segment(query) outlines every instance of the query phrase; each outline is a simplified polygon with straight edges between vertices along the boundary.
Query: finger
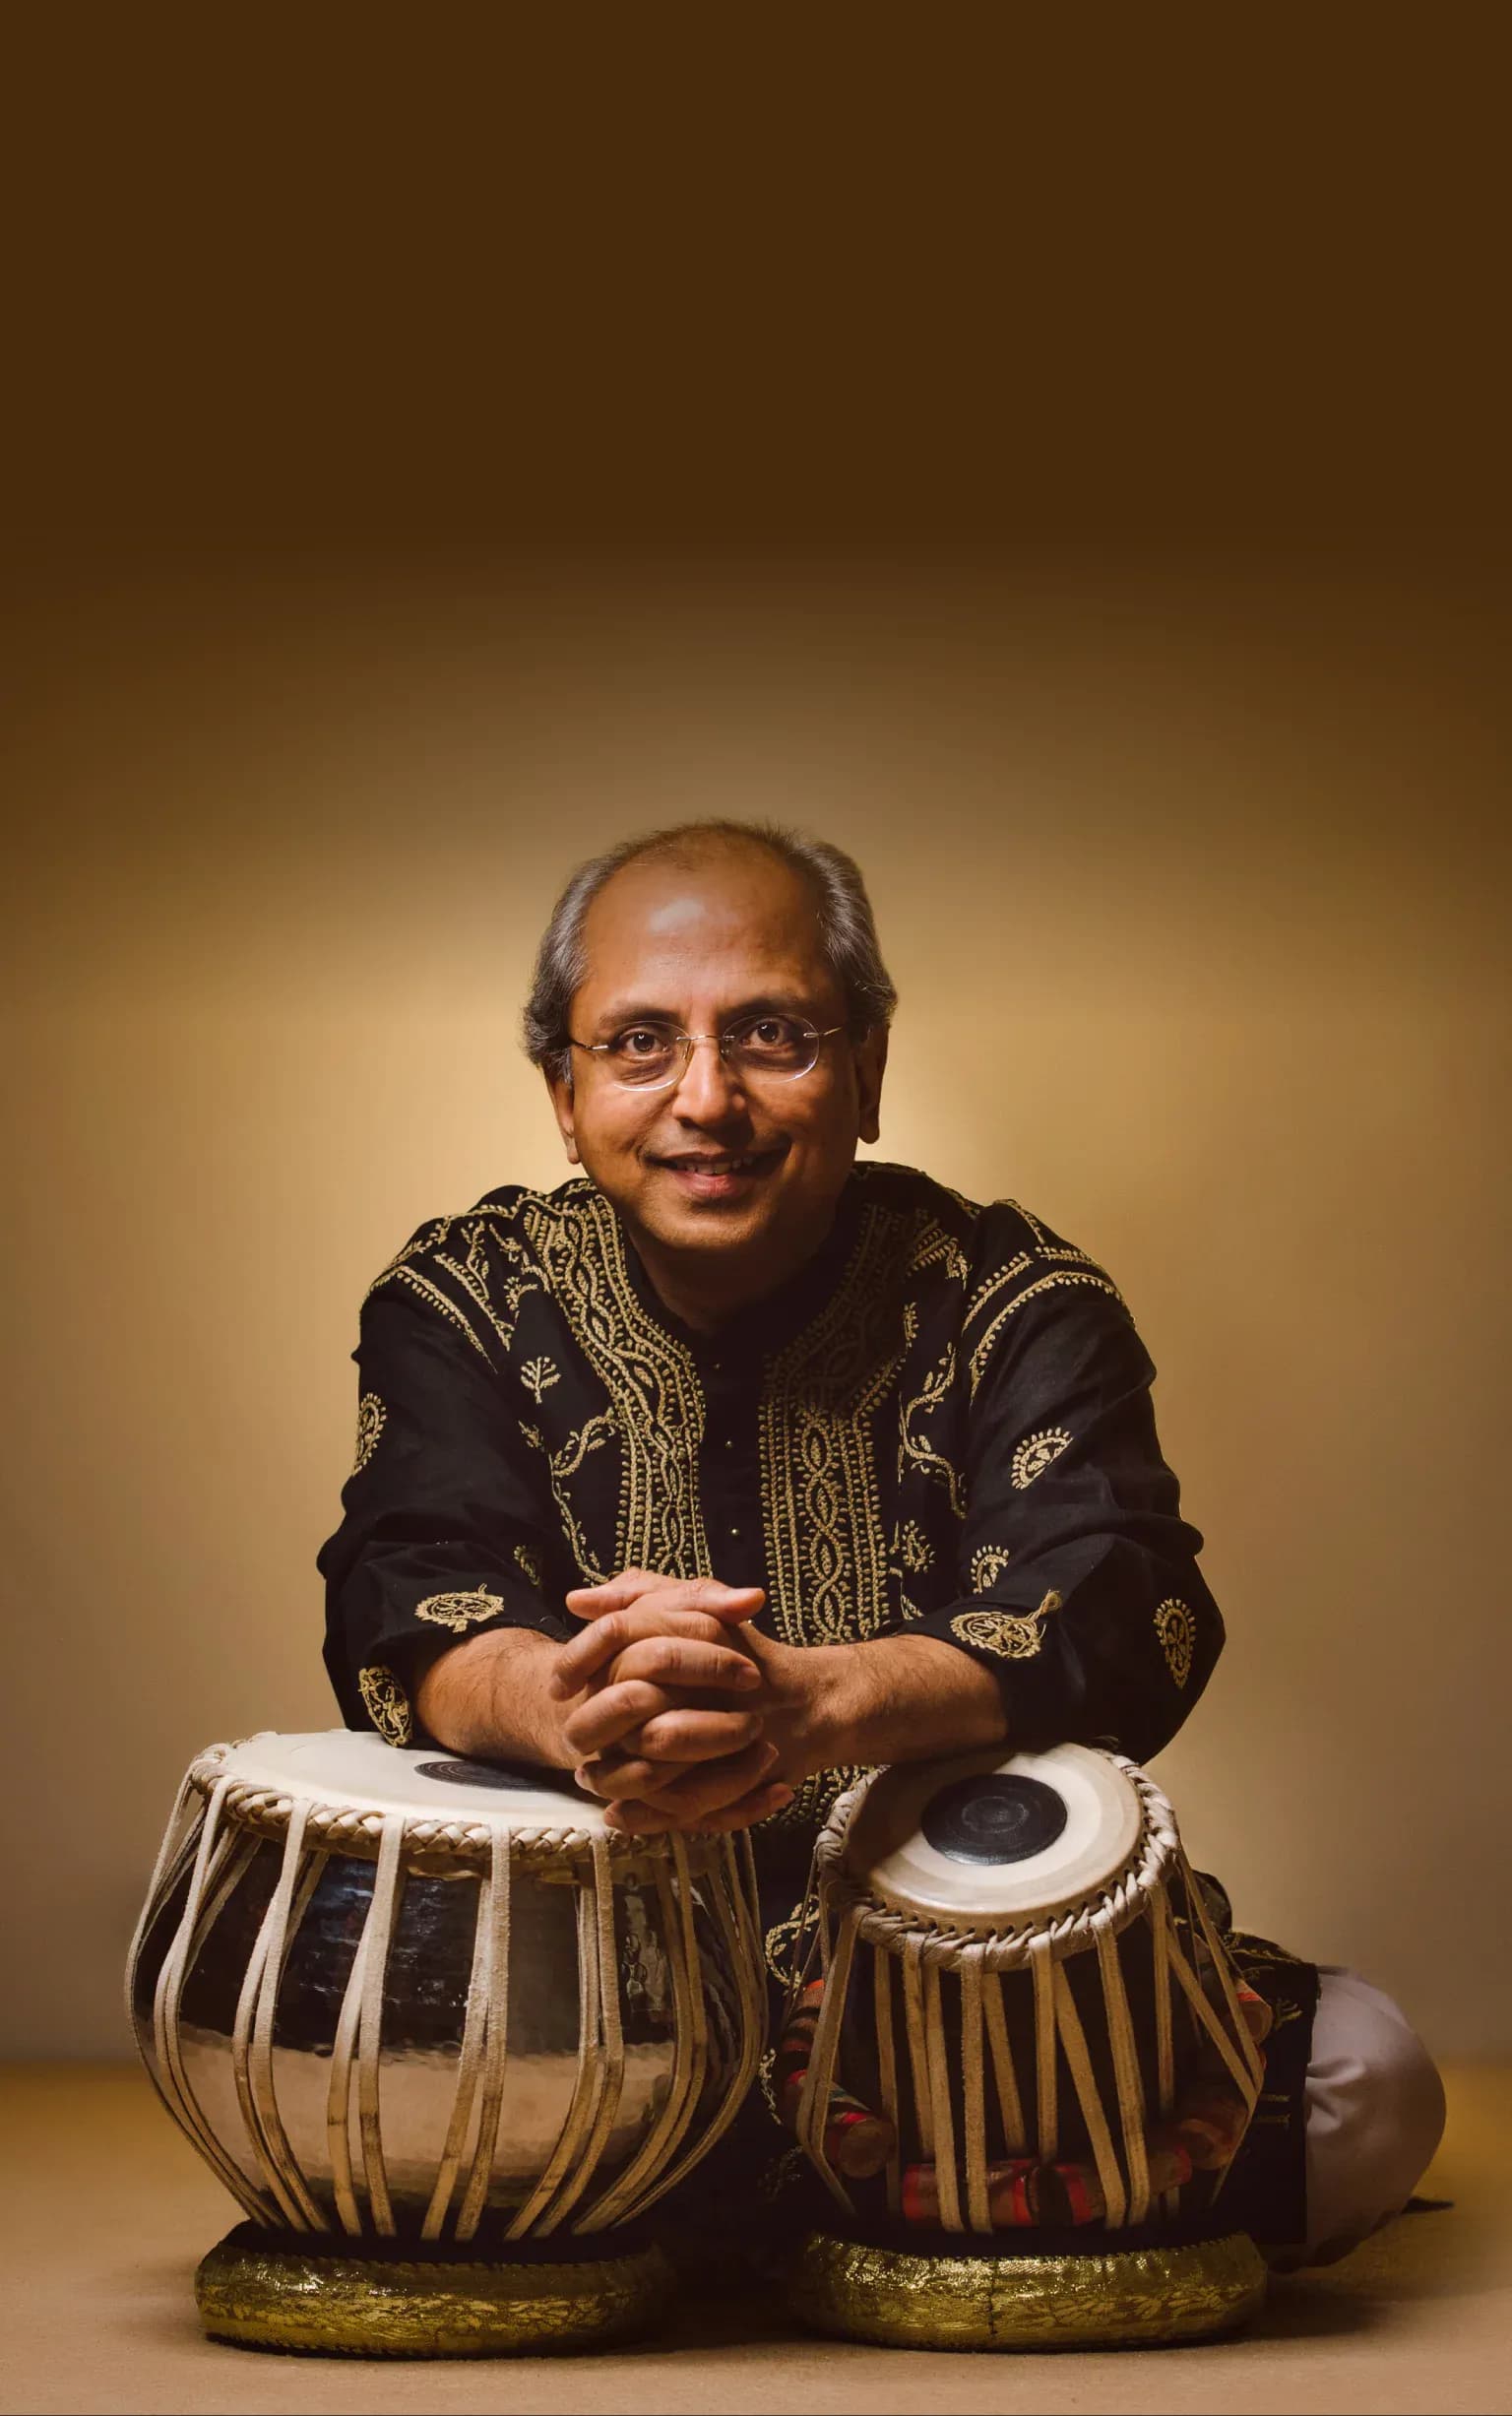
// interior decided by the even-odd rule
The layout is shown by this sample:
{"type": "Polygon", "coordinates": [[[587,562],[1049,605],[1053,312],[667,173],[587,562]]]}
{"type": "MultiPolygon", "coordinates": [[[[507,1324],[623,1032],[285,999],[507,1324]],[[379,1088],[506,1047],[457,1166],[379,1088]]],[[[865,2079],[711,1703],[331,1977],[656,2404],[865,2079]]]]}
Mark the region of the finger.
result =
{"type": "Polygon", "coordinates": [[[594,1621],[634,1603],[655,1599],[666,1610],[703,1612],[731,1624],[750,1619],[766,1600],[764,1588],[731,1588],[713,1578],[685,1580],[663,1578],[644,1580],[644,1573],[636,1572],[633,1584],[629,1579],[595,1588],[573,1589],[564,1598],[568,1610],[579,1619],[594,1621]]]}
{"type": "Polygon", "coordinates": [[[768,1779],[778,1756],[776,1745],[760,1739],[741,1751],[688,1773],[671,1784],[655,1790],[646,1800],[674,1812],[679,1819],[697,1820],[706,1812],[721,1810],[768,1779]]]}
{"type": "Polygon", "coordinates": [[[626,1744],[651,1759],[700,1763],[740,1752],[758,1741],[763,1723],[756,1712],[730,1712],[674,1707],[646,1721],[626,1744]]]}
{"type": "Polygon", "coordinates": [[[563,1724],[563,1739],[576,1759],[584,1760],[614,1744],[651,1717],[674,1707],[674,1699],[661,1689],[643,1682],[631,1681],[622,1685],[613,1685],[595,1694],[570,1713],[563,1724]]]}
{"type": "Polygon", "coordinates": [[[714,1644],[727,1650],[728,1626],[703,1613],[659,1611],[651,1605],[632,1605],[607,1613],[584,1628],[557,1651],[548,1689],[561,1700],[578,1691],[600,1670],[631,1644],[662,1634],[672,1634],[691,1640],[714,1644]]]}
{"type": "Polygon", "coordinates": [[[749,1655],[736,1648],[679,1634],[648,1637],[632,1642],[613,1660],[614,1681],[644,1680],[664,1688],[693,1691],[753,1692],[762,1687],[762,1673],[749,1655]]]}
{"type": "Polygon", "coordinates": [[[628,1798],[650,1797],[667,1786],[691,1765],[612,1752],[584,1764],[574,1773],[577,1784],[606,1803],[628,1798]]]}
{"type": "Polygon", "coordinates": [[[590,1606],[589,1616],[594,1616],[597,1606],[608,1607],[610,1597],[616,1602],[630,1603],[653,1587],[674,1581],[644,1568],[630,1567],[612,1578],[593,1585],[571,1589],[567,1599],[590,1606]]]}

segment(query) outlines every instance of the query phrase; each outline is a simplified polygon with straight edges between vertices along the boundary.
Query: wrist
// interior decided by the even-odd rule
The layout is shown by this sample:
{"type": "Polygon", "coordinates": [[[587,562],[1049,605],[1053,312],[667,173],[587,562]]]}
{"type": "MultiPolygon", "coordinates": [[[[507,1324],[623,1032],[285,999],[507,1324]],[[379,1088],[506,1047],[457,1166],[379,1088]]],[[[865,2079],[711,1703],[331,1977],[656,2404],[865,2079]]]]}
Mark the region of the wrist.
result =
{"type": "Polygon", "coordinates": [[[789,1658],[797,1665],[788,1682],[801,1706],[793,1722],[794,1752],[784,1755],[785,1775],[790,1758],[802,1774],[838,1764],[919,1760],[1007,1743],[1008,1725],[1000,1688],[993,1675],[951,1645],[931,1637],[892,1636],[854,1644],[793,1650],[789,1658]]]}
{"type": "Polygon", "coordinates": [[[424,1673],[416,1689],[415,1707],[423,1727],[451,1751],[483,1757],[514,1757],[547,1767],[571,1768],[574,1759],[561,1732],[570,1705],[553,1700],[548,1685],[558,1647],[535,1629],[500,1628],[457,1644],[441,1654],[424,1673]]]}

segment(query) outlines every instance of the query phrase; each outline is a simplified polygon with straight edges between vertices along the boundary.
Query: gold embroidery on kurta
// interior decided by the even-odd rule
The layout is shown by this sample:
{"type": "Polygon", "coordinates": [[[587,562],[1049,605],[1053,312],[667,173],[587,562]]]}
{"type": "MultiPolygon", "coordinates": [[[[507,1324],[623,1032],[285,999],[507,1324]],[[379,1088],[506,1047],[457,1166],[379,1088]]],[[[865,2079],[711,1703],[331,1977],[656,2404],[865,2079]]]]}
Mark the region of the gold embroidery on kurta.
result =
{"type": "Polygon", "coordinates": [[[383,1665],[371,1665],[359,1671],[358,1685],[363,1703],[376,1729],[394,1747],[404,1747],[410,1744],[414,1731],[409,1698],[392,1670],[383,1665]]]}
{"type": "Polygon", "coordinates": [[[963,1474],[944,1454],[934,1448],[919,1423],[949,1395],[956,1374],[956,1350],[950,1344],[916,1395],[901,1405],[898,1473],[901,1483],[910,1462],[945,1484],[953,1512],[959,1518],[966,1516],[967,1500],[963,1474]]]}
{"type": "Polygon", "coordinates": [[[527,1546],[520,1544],[513,1549],[515,1561],[533,1588],[539,1589],[541,1584],[541,1567],[537,1556],[527,1546]]]}
{"type": "Polygon", "coordinates": [[[1044,1274],[1019,1292],[998,1311],[972,1350],[969,1367],[970,1390],[974,1397],[995,1340],[1005,1322],[1031,1300],[1051,1289],[1080,1286],[1096,1289],[1123,1304],[1115,1286],[1102,1274],[1086,1271],[1061,1270],[1044,1274]]]}
{"type": "Polygon", "coordinates": [[[1016,1447],[1012,1457],[1011,1469],[1012,1483],[1018,1490],[1024,1490],[1068,1448],[1073,1438],[1068,1431],[1059,1427],[1040,1431],[1024,1438],[1016,1447]]]}
{"type": "Polygon", "coordinates": [[[691,1354],[645,1309],[633,1288],[617,1218],[604,1196],[585,1181],[559,1202],[531,1197],[524,1218],[544,1280],[613,1409],[579,1431],[585,1448],[571,1461],[567,1451],[552,1455],[552,1485],[580,1569],[598,1580],[604,1577],[565,1494],[565,1483],[586,1452],[618,1433],[622,1465],[611,1568],[639,1565],[681,1577],[713,1574],[698,1491],[698,1456],[704,1430],[705,1402],[691,1354]]]}
{"type": "Polygon", "coordinates": [[[1155,1624],[1165,1657],[1176,1685],[1184,1688],[1191,1671],[1196,1639],[1196,1621],[1186,1603],[1170,1597],[1160,1604],[1155,1614],[1155,1624]]]}
{"type": "Polygon", "coordinates": [[[896,1290],[909,1245],[932,1220],[907,1219],[868,1200],[862,1209],[856,1244],[835,1292],[817,1318],[770,1362],[759,1423],[763,1500],[774,1623],[785,1642],[794,1645],[860,1640],[876,1633],[889,1617],[882,1504],[873,1451],[872,1414],[895,1377],[904,1350],[896,1290]]]}
{"type": "Polygon", "coordinates": [[[427,1598],[415,1607],[414,1618],[462,1633],[470,1626],[486,1621],[505,1611],[503,1599],[481,1588],[470,1591],[445,1593],[427,1598]]]}
{"type": "Polygon", "coordinates": [[[979,1610],[958,1614],[951,1621],[952,1631],[962,1642],[1008,1660],[1033,1658],[1040,1650],[1045,1618],[1062,1609],[1062,1597],[1052,1590],[1046,1593],[1035,1613],[1017,1614],[995,1610],[979,1610]]]}
{"type": "Polygon", "coordinates": [[[371,1458],[379,1440],[386,1418],[385,1406],[377,1394],[369,1392],[360,1396],[352,1476],[361,1472],[371,1458]]]}
{"type": "Polygon", "coordinates": [[[395,1269],[390,1277],[382,1279],[403,1283],[423,1299],[455,1328],[464,1334],[475,1352],[491,1367],[490,1356],[468,1318],[444,1292],[429,1278],[420,1274],[412,1265],[401,1265],[395,1269]]]}
{"type": "Polygon", "coordinates": [[[468,1248],[465,1260],[437,1251],[437,1263],[448,1270],[464,1288],[507,1352],[513,1343],[520,1304],[526,1295],[540,1289],[518,1238],[501,1234],[497,1221],[475,1216],[462,1223],[461,1232],[468,1248]],[[500,1274],[490,1262],[487,1245],[491,1239],[508,1265],[508,1272],[500,1274]],[[497,1305],[498,1299],[504,1303],[504,1314],[497,1305]]]}
{"type": "Polygon", "coordinates": [[[538,1404],[544,1392],[560,1380],[560,1371],[550,1357],[540,1356],[524,1363],[521,1370],[523,1382],[538,1404]]]}
{"type": "Polygon", "coordinates": [[[901,1566],[912,1573],[922,1573],[931,1566],[934,1557],[933,1549],[916,1520],[907,1519],[899,1528],[895,1544],[895,1555],[901,1566]]]}
{"type": "Polygon", "coordinates": [[[979,1548],[974,1553],[970,1565],[970,1581],[974,1591],[980,1593],[986,1591],[1009,1562],[1011,1556],[1008,1547],[988,1545],[979,1548]]]}

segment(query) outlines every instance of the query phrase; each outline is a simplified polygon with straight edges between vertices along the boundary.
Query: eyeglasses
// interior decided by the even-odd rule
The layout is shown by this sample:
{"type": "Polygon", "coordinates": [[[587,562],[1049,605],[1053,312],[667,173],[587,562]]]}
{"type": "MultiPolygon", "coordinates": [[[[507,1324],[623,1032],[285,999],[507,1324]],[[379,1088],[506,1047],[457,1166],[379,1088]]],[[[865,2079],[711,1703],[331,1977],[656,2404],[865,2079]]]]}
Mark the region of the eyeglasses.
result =
{"type": "Polygon", "coordinates": [[[672,1086],[684,1077],[699,1041],[717,1045],[724,1062],[742,1079],[793,1080],[813,1070],[822,1042],[847,1028],[841,1025],[820,1031],[804,1020],[770,1013],[745,1016],[718,1035],[692,1035],[669,1023],[651,1021],[631,1025],[600,1045],[569,1041],[570,1047],[598,1057],[615,1084],[649,1091],[672,1086]]]}

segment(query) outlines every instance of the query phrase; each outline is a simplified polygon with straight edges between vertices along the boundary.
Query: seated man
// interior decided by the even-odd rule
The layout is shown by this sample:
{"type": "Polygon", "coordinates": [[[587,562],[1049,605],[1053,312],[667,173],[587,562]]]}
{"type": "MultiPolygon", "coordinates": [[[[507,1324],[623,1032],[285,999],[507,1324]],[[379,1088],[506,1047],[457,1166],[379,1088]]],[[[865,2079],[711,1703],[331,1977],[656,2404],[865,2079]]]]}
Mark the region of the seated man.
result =
{"type": "MultiPolygon", "coordinates": [[[[573,1771],[623,1831],[752,1827],[775,1973],[790,1944],[813,1834],[837,1793],[867,1766],[987,1747],[1082,1740],[1148,1760],[1175,1734],[1212,1673],[1224,1632],[1155,1432],[1150,1357],[1102,1269],[1013,1202],[978,1207],[912,1170],[854,1161],[858,1142],[876,1140],[893,992],[857,867],[835,848],[768,827],[709,823],[626,844],[581,868],[560,899],[539,953],[525,1028],[578,1177],[548,1195],[507,1185],[418,1231],[374,1285],[361,1312],[359,1448],[341,1526],[319,1556],[329,1589],[327,1663],[346,1720],[387,1737],[573,1771]]],[[[1251,1984],[1285,2002],[1280,2064],[1243,2152],[1245,2219],[1283,2256],[1335,2257],[1402,2205],[1437,2142],[1443,2103],[1431,2065],[1395,2006],[1367,1985],[1239,1938],[1235,1950],[1251,1984]]]]}

